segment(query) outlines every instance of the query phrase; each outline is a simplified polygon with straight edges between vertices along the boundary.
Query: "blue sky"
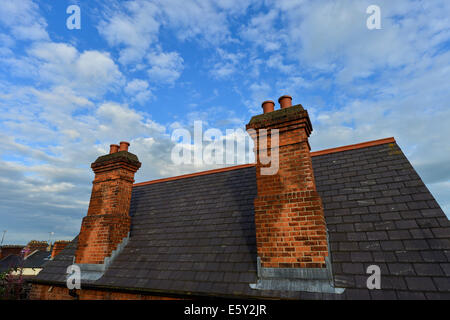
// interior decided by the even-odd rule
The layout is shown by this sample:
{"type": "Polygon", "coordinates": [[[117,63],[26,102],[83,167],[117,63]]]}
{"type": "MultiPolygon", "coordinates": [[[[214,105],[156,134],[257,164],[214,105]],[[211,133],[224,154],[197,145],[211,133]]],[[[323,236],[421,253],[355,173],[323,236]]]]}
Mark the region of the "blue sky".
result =
{"type": "Polygon", "coordinates": [[[17,0],[3,2],[0,7],[0,137],[3,145],[0,151],[0,231],[8,230],[4,243],[25,243],[32,239],[47,240],[51,231],[54,239],[71,239],[78,233],[82,217],[86,214],[93,176],[89,166],[99,155],[107,153],[110,144],[124,140],[132,142],[130,151],[138,155],[143,165],[136,177],[137,182],[213,168],[218,166],[176,166],[170,160],[172,131],[179,127],[191,128],[195,120],[202,120],[206,128],[230,129],[244,128],[251,116],[261,112],[261,102],[288,94],[308,109],[314,128],[310,141],[313,150],[317,150],[393,136],[447,214],[450,215],[450,110],[450,34],[450,1],[374,1],[240,0],[56,1],[17,0]],[[70,30],[66,27],[67,7],[75,3],[81,8],[81,30],[70,30]],[[366,8],[373,3],[381,8],[381,30],[368,30],[366,8]]]}

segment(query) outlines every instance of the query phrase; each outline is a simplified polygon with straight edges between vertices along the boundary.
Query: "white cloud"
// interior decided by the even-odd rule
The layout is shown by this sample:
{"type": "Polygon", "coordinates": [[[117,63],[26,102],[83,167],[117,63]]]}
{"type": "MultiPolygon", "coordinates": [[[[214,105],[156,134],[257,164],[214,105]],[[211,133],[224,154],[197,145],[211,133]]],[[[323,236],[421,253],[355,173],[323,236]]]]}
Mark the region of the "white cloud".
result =
{"type": "Polygon", "coordinates": [[[46,29],[47,25],[46,21],[40,15],[38,6],[31,0],[17,0],[13,1],[3,1],[1,4],[0,19],[0,23],[10,30],[11,34],[18,40],[48,40],[48,35],[46,29]]]}
{"type": "MultiPolygon", "coordinates": [[[[33,88],[29,90],[42,102],[44,107],[48,106],[51,107],[56,106],[60,110],[64,112],[70,112],[76,109],[87,107],[92,107],[93,103],[89,100],[83,96],[77,95],[71,88],[64,86],[54,86],[51,90],[47,91],[40,91],[33,88]]],[[[52,109],[53,112],[58,111],[53,108],[52,109]]]]}
{"type": "Polygon", "coordinates": [[[204,46],[217,46],[226,42],[238,42],[231,36],[230,21],[245,14],[247,10],[255,1],[251,0],[195,0],[191,1],[177,0],[158,0],[152,1],[140,0],[138,1],[129,1],[112,5],[108,2],[104,9],[105,13],[97,28],[102,36],[107,40],[108,44],[119,48],[119,61],[123,64],[139,63],[144,56],[155,47],[162,44],[159,41],[159,33],[162,26],[172,31],[182,41],[197,40],[204,46]]]}
{"type": "Polygon", "coordinates": [[[419,1],[381,1],[377,4],[381,7],[382,17],[382,30],[368,30],[366,26],[366,8],[372,3],[368,1],[344,1],[330,0],[321,2],[313,1],[292,2],[288,1],[274,1],[271,12],[256,18],[244,29],[243,35],[253,35],[247,39],[267,50],[273,38],[279,40],[274,42],[281,46],[284,55],[299,62],[301,67],[310,70],[333,72],[340,83],[346,83],[358,78],[364,78],[374,74],[381,68],[400,68],[414,63],[421,58],[424,53],[450,36],[450,24],[445,13],[450,10],[449,3],[432,2],[425,4],[419,1]],[[281,17],[277,26],[273,25],[274,16],[281,17]]]}
{"type": "Polygon", "coordinates": [[[253,114],[258,114],[262,112],[261,105],[262,102],[268,100],[272,100],[272,92],[273,88],[269,84],[265,82],[258,83],[253,83],[249,86],[250,96],[245,95],[244,98],[245,103],[253,114]]]}
{"type": "Polygon", "coordinates": [[[144,104],[153,96],[151,90],[150,90],[148,82],[143,80],[137,79],[135,79],[127,83],[126,87],[124,89],[125,93],[130,96],[131,100],[136,101],[140,104],[142,105],[144,104]]]}
{"type": "Polygon", "coordinates": [[[272,52],[280,49],[285,39],[284,33],[278,31],[276,26],[279,21],[280,13],[276,10],[273,9],[266,13],[261,13],[251,18],[248,24],[241,29],[241,37],[265,52],[272,52]]]}
{"type": "MultiPolygon", "coordinates": [[[[163,13],[163,22],[166,27],[175,29],[179,39],[186,40],[198,38],[212,44],[218,44],[223,41],[226,41],[230,35],[228,28],[227,16],[226,11],[222,10],[215,5],[214,1],[208,0],[196,0],[192,1],[174,0],[157,0],[158,5],[161,9],[163,13]]],[[[224,6],[227,3],[222,2],[224,6]]]]}
{"type": "Polygon", "coordinates": [[[167,52],[155,51],[151,52],[147,55],[147,59],[150,67],[147,71],[149,78],[154,82],[156,82],[172,84],[180,77],[184,67],[183,65],[184,59],[176,52],[167,52]]]}
{"type": "Polygon", "coordinates": [[[76,95],[65,87],[60,86],[50,90],[41,91],[35,88],[29,88],[26,95],[11,93],[8,100],[0,102],[0,109],[3,116],[6,110],[14,110],[32,96],[35,103],[25,105],[30,116],[25,114],[19,121],[10,123],[2,121],[2,135],[3,147],[1,151],[0,176],[1,210],[5,215],[1,218],[10,220],[8,229],[11,236],[7,241],[29,241],[24,237],[34,234],[37,238],[40,234],[37,230],[55,231],[59,238],[73,236],[78,232],[82,217],[86,214],[90,194],[93,175],[88,165],[98,156],[107,153],[109,144],[125,140],[132,142],[130,151],[136,153],[145,160],[141,174],[144,180],[159,176],[169,153],[170,141],[164,134],[165,127],[155,122],[146,113],[139,113],[125,105],[114,103],[103,103],[99,105],[76,95]],[[139,141],[155,140],[154,146],[139,141]],[[31,218],[34,222],[32,229],[28,223],[31,218]],[[19,230],[14,225],[23,225],[19,230]]]}
{"type": "Polygon", "coordinates": [[[261,4],[257,2],[259,1],[251,0],[215,0],[214,3],[220,10],[223,10],[227,12],[231,15],[235,15],[244,14],[250,6],[255,5],[259,5],[261,4]]]}
{"type": "Polygon", "coordinates": [[[281,54],[277,53],[272,55],[271,55],[267,61],[267,66],[271,68],[273,68],[282,73],[289,74],[293,73],[295,69],[295,66],[291,64],[292,65],[288,65],[284,63],[284,58],[281,54]]]}
{"type": "Polygon", "coordinates": [[[106,10],[105,19],[99,23],[98,30],[105,38],[111,46],[117,46],[121,47],[119,61],[123,64],[127,64],[140,61],[145,55],[147,51],[153,43],[157,42],[160,25],[156,17],[159,11],[158,6],[151,2],[147,1],[127,1],[116,11],[106,10]]]}
{"type": "Polygon", "coordinates": [[[100,105],[96,112],[96,118],[99,122],[97,138],[104,140],[134,139],[140,136],[150,136],[156,133],[164,132],[165,127],[149,119],[147,115],[143,113],[139,113],[125,105],[120,105],[116,103],[110,102],[100,105]]]}
{"type": "Polygon", "coordinates": [[[283,92],[288,93],[294,94],[296,92],[303,89],[310,88],[315,84],[317,84],[312,81],[309,81],[300,76],[294,76],[288,76],[287,78],[277,81],[276,86],[278,90],[278,92],[283,93],[283,92]]]}
{"type": "Polygon", "coordinates": [[[236,53],[228,52],[223,49],[219,48],[218,47],[217,52],[218,56],[216,60],[217,60],[211,68],[210,72],[212,76],[218,79],[224,79],[229,77],[239,71],[239,67],[242,61],[246,54],[240,52],[236,53]]]}
{"type": "Polygon", "coordinates": [[[34,64],[41,81],[47,81],[54,84],[64,85],[86,96],[91,97],[102,96],[106,91],[115,90],[120,85],[123,76],[118,67],[114,62],[108,53],[94,50],[87,50],[81,53],[74,47],[65,43],[45,42],[40,42],[35,44],[28,51],[30,57],[35,60],[34,64]]]}

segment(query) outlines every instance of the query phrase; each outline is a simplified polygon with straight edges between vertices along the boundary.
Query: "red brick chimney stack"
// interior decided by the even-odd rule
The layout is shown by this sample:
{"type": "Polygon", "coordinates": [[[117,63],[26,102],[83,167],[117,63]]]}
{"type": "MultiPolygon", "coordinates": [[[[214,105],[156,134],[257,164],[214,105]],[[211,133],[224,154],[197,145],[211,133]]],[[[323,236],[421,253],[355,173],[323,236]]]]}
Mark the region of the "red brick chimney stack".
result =
{"type": "Polygon", "coordinates": [[[52,259],[60,253],[70,242],[71,241],[57,240],[59,241],[55,241],[53,247],[51,257],[52,259]]]}
{"type": "Polygon", "coordinates": [[[25,248],[26,250],[26,252],[24,256],[26,257],[33,253],[33,252],[37,250],[46,251],[49,244],[45,241],[43,241],[31,240],[27,245],[25,248]]]}
{"type": "Polygon", "coordinates": [[[263,268],[326,268],[325,258],[328,254],[325,218],[321,199],[317,193],[308,140],[312,127],[307,111],[300,105],[291,106],[292,96],[283,96],[279,99],[281,109],[253,117],[246,126],[255,142],[255,149],[257,184],[258,193],[254,202],[255,210],[255,222],[258,254],[263,268]],[[279,169],[274,175],[261,175],[261,168],[269,166],[261,163],[260,151],[265,151],[274,158],[278,150],[279,169]],[[260,140],[266,136],[272,137],[271,130],[279,129],[279,147],[272,150],[270,146],[272,142],[268,139],[267,150],[263,150],[265,144],[260,145],[260,140]],[[260,129],[267,129],[267,135],[263,130],[260,134],[260,129]]]}
{"type": "Polygon", "coordinates": [[[78,241],[78,245],[75,257],[75,262],[81,264],[103,264],[105,258],[110,256],[112,252],[117,246],[129,234],[131,221],[129,213],[132,189],[135,174],[141,165],[136,155],[128,152],[129,142],[120,142],[119,151],[116,151],[118,145],[112,145],[110,154],[99,157],[91,166],[95,174],[89,207],[87,215],[83,219],[78,241]]]}

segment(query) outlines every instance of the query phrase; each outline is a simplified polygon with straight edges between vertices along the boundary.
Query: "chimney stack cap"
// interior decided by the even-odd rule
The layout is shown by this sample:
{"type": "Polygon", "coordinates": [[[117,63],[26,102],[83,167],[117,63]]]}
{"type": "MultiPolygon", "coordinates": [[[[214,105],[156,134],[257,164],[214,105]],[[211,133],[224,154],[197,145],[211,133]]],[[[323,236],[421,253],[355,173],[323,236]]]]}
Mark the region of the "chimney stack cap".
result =
{"type": "Polygon", "coordinates": [[[264,114],[270,112],[274,111],[275,102],[271,100],[267,100],[262,103],[262,106],[264,114]]]}
{"type": "Polygon", "coordinates": [[[286,95],[282,95],[278,100],[278,101],[280,104],[281,108],[286,108],[292,106],[292,96],[286,95]]]}
{"type": "Polygon", "coordinates": [[[121,141],[120,143],[120,147],[119,151],[128,151],[128,147],[130,146],[130,143],[125,141],[121,141]]]}

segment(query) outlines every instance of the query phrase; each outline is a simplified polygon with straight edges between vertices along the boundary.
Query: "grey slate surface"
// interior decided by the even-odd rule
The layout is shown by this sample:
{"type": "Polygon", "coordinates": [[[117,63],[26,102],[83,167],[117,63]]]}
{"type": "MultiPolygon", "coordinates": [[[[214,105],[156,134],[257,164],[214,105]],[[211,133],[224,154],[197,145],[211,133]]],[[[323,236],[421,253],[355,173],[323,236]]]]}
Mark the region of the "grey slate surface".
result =
{"type": "MultiPolygon", "coordinates": [[[[397,145],[393,143],[313,157],[313,166],[318,190],[323,200],[327,225],[330,237],[330,249],[336,286],[347,288],[342,295],[298,292],[261,291],[250,289],[249,284],[256,282],[256,251],[253,208],[253,200],[256,195],[255,168],[248,168],[158,183],[134,188],[130,211],[132,226],[129,242],[102,278],[94,282],[97,286],[146,290],[150,292],[215,296],[267,297],[274,298],[317,299],[450,299],[450,223],[443,212],[397,145]],[[368,290],[366,268],[374,264],[381,267],[381,290],[368,290]]],[[[39,281],[64,283],[66,267],[72,263],[76,245],[76,239],[36,276],[39,281]]]]}
{"type": "Polygon", "coordinates": [[[5,272],[17,266],[18,266],[21,261],[20,257],[17,255],[9,255],[0,260],[0,273],[3,272],[5,272]]]}
{"type": "Polygon", "coordinates": [[[40,250],[27,257],[24,262],[24,267],[27,268],[40,268],[44,266],[50,259],[51,255],[51,251],[46,251],[40,250]]]}
{"type": "Polygon", "coordinates": [[[10,255],[0,260],[0,272],[4,272],[12,268],[23,266],[25,268],[42,268],[49,260],[52,252],[49,252],[40,250],[30,255],[22,262],[22,258],[18,255],[10,255]]]}

